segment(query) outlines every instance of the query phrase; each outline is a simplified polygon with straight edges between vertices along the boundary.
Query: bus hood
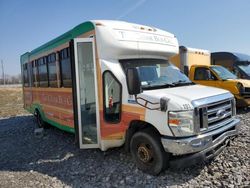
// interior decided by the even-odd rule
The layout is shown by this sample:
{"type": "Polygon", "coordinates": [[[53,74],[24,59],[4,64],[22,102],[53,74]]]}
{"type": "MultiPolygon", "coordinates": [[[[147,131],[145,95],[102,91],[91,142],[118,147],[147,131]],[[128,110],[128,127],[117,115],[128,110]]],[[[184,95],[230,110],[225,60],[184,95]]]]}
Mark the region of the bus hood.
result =
{"type": "Polygon", "coordinates": [[[148,101],[152,103],[158,103],[158,105],[160,100],[163,96],[169,99],[169,104],[173,105],[180,110],[183,109],[183,105],[187,105],[191,107],[189,108],[193,108],[192,102],[193,102],[197,100],[204,99],[217,96],[220,95],[227,94],[227,96],[233,97],[233,96],[230,92],[226,90],[213,87],[204,86],[200,85],[193,85],[191,86],[184,86],[171,88],[167,88],[154,90],[150,90],[142,91],[144,92],[137,96],[148,101]]]}

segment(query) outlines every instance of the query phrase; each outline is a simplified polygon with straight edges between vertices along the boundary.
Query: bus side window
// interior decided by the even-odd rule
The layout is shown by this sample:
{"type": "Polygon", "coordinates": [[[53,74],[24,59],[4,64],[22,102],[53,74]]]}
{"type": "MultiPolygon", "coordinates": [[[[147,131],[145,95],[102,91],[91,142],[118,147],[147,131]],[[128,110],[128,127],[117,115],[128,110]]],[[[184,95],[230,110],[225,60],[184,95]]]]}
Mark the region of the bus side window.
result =
{"type": "Polygon", "coordinates": [[[121,116],[121,109],[122,91],[122,87],[118,80],[115,77],[110,71],[105,71],[103,74],[103,78],[104,98],[104,117],[106,121],[112,123],[116,123],[120,122],[121,116]]]}
{"type": "Polygon", "coordinates": [[[38,79],[37,74],[38,76],[37,65],[37,60],[33,60],[35,61],[32,61],[32,81],[33,79],[32,86],[34,87],[38,87],[38,79]]]}
{"type": "Polygon", "coordinates": [[[48,87],[48,77],[47,72],[48,74],[47,67],[47,58],[43,57],[39,59],[38,60],[38,65],[39,81],[39,86],[42,87],[48,87]]]}
{"type": "Polygon", "coordinates": [[[24,87],[28,87],[29,86],[28,71],[28,64],[26,63],[24,64],[23,65],[23,83],[24,87]]]}
{"type": "Polygon", "coordinates": [[[53,54],[48,55],[48,70],[49,82],[49,86],[52,87],[57,87],[57,78],[56,63],[56,53],[51,53],[53,54]]]}
{"type": "Polygon", "coordinates": [[[64,48],[66,49],[61,50],[59,54],[60,54],[60,64],[59,62],[61,69],[61,82],[63,87],[72,87],[71,72],[71,65],[70,56],[70,52],[69,48],[64,48]]]}

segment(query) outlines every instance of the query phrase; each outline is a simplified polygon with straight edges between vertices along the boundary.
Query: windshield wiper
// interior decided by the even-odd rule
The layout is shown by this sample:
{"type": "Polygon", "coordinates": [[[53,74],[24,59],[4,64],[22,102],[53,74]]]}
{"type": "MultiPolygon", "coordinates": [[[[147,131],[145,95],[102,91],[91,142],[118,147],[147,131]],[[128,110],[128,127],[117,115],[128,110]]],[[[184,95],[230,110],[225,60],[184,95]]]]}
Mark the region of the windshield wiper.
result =
{"type": "Polygon", "coordinates": [[[191,85],[195,84],[192,82],[188,82],[185,80],[178,80],[178,81],[171,83],[176,86],[179,85],[188,85],[191,84],[189,85],[193,84],[191,85]]]}
{"type": "Polygon", "coordinates": [[[174,87],[175,85],[171,83],[163,83],[163,84],[149,85],[145,85],[141,87],[146,90],[149,89],[161,88],[168,87],[174,87]]]}

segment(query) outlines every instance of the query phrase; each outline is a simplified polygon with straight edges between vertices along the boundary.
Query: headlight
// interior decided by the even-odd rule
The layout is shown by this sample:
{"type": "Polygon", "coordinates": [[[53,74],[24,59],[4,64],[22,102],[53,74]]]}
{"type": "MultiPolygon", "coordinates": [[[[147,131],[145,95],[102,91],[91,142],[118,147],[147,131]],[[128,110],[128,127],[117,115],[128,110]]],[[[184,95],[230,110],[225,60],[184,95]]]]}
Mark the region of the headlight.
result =
{"type": "Polygon", "coordinates": [[[168,124],[171,129],[173,132],[175,136],[189,136],[194,134],[194,121],[193,119],[194,111],[182,111],[176,112],[170,111],[168,114],[168,124]]]}
{"type": "Polygon", "coordinates": [[[241,83],[237,83],[237,85],[236,85],[240,94],[242,94],[244,91],[245,90],[243,84],[241,83]]]}

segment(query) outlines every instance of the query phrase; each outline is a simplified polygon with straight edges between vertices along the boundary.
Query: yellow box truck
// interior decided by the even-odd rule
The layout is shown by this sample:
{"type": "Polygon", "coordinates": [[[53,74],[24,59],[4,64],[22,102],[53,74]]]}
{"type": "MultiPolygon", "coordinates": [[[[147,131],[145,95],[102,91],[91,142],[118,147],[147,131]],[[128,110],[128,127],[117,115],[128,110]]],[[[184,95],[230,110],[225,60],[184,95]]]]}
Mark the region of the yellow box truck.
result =
{"type": "Polygon", "coordinates": [[[193,65],[210,65],[210,52],[207,50],[192,48],[187,47],[183,46],[180,46],[179,49],[179,54],[175,55],[169,60],[183,72],[188,76],[189,74],[190,67],[193,65]]]}

